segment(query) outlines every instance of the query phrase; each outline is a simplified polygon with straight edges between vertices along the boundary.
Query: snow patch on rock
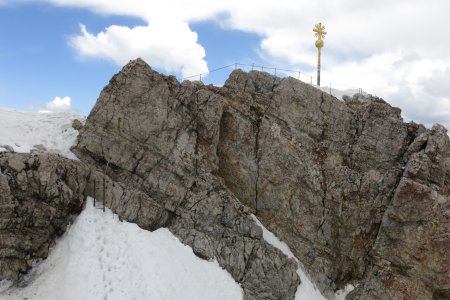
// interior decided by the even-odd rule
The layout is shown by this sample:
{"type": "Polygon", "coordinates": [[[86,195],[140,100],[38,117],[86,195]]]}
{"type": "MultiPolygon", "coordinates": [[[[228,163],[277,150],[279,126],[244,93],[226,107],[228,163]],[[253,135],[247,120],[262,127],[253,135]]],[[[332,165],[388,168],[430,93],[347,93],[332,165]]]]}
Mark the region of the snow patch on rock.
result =
{"type": "MultiPolygon", "coordinates": [[[[206,261],[195,256],[191,248],[182,244],[168,229],[162,228],[152,232],[144,230],[134,224],[122,221],[107,208],[106,212],[94,207],[92,200],[88,199],[86,207],[66,233],[57,243],[47,259],[36,265],[21,283],[27,287],[12,287],[0,294],[0,298],[5,300],[22,299],[72,300],[85,299],[168,299],[203,300],[216,299],[232,300],[243,299],[242,289],[225,270],[221,269],[216,261],[206,261]]],[[[7,282],[3,282],[1,286],[7,289],[7,282]]]]}
{"type": "MultiPolygon", "coordinates": [[[[252,215],[252,217],[257,224],[262,228],[263,232],[263,239],[276,248],[280,250],[287,256],[296,260],[299,265],[297,272],[301,280],[301,283],[296,291],[295,300],[327,300],[320,292],[311,280],[302,266],[301,262],[297,259],[291,251],[288,245],[282,241],[271,232],[259,221],[255,215],[252,215]]],[[[348,294],[355,288],[349,284],[343,289],[336,292],[335,297],[336,300],[344,300],[348,294]]]]}

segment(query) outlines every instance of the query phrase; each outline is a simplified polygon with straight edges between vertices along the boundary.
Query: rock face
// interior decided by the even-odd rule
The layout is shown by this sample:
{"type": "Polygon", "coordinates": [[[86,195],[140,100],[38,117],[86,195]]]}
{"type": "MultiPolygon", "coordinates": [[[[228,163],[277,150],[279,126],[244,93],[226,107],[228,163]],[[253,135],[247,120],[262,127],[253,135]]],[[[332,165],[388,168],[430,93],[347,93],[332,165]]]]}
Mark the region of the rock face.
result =
{"type": "Polygon", "coordinates": [[[373,259],[367,273],[367,279],[358,298],[369,299],[450,299],[450,205],[449,201],[450,171],[450,145],[446,129],[438,125],[431,130],[421,134],[409,147],[407,153],[409,159],[391,202],[384,215],[379,233],[371,253],[373,259]]]}
{"type": "Polygon", "coordinates": [[[399,111],[378,98],[356,96],[343,102],[292,78],[279,79],[265,73],[236,71],[230,76],[222,91],[227,100],[221,124],[218,152],[220,176],[241,201],[252,209],[261,221],[287,243],[312,275],[323,292],[331,298],[331,291],[351,282],[360,284],[353,297],[361,299],[430,299],[442,294],[448,295],[450,283],[450,204],[449,197],[450,147],[446,129],[438,125],[427,131],[423,126],[412,123],[404,124],[399,111]]]}
{"type": "Polygon", "coordinates": [[[0,155],[0,279],[17,280],[20,273],[24,273],[31,267],[33,260],[47,257],[49,249],[54,243],[55,238],[62,234],[73,217],[77,216],[81,210],[84,199],[83,193],[89,169],[69,160],[56,155],[34,155],[5,153],[0,155]]]}
{"type": "MultiPolygon", "coordinates": [[[[218,168],[217,146],[219,142],[220,123],[225,100],[217,90],[188,82],[180,85],[174,77],[165,77],[153,71],[141,60],[135,60],[125,67],[122,72],[113,77],[108,86],[103,90],[97,103],[80,132],[77,146],[72,149],[80,159],[102,169],[115,181],[144,192],[151,200],[143,202],[138,213],[149,216],[140,220],[125,218],[151,230],[163,226],[167,227],[185,243],[191,246],[197,255],[206,259],[216,258],[221,266],[227,270],[244,289],[245,299],[293,299],[299,281],[296,271],[296,263],[262,240],[262,231],[251,218],[249,209],[242,205],[217,176],[218,168]],[[148,226],[150,218],[155,220],[148,226]]],[[[121,208],[130,206],[126,198],[110,208],[122,215],[121,208]]]]}
{"type": "MultiPolygon", "coordinates": [[[[379,166],[376,157],[371,157],[374,161],[370,162],[363,151],[370,152],[370,141],[358,149],[351,148],[353,141],[360,141],[352,125],[357,126],[356,114],[345,104],[313,88],[293,79],[278,79],[264,73],[254,72],[250,73],[234,72],[226,83],[224,89],[229,102],[222,121],[219,149],[220,174],[230,189],[247,205],[252,208],[263,223],[290,245],[292,250],[312,273],[319,274],[314,277],[322,289],[348,281],[356,271],[361,277],[365,268],[365,260],[375,237],[372,219],[382,204],[387,205],[389,195],[396,184],[396,170],[391,170],[396,150],[389,150],[390,160],[379,166]],[[383,189],[377,202],[360,199],[359,186],[368,186],[376,185],[373,193],[383,189]],[[372,166],[376,168],[363,184],[361,173],[371,170],[372,166]],[[385,169],[387,180],[381,181],[380,167],[385,169]],[[363,166],[354,159],[364,160],[363,166]],[[361,242],[355,243],[358,234],[361,242]],[[378,182],[385,185],[378,188],[378,182]],[[359,211],[355,216],[353,209],[359,211]],[[356,165],[355,169],[348,165],[356,165]]],[[[400,139],[406,135],[406,129],[380,125],[386,131],[395,131],[395,140],[386,139],[385,143],[401,147],[400,139]]],[[[382,221],[380,214],[376,227],[382,221]]],[[[374,106],[384,104],[369,102],[374,106]]],[[[376,198],[371,195],[365,195],[366,198],[376,198]]],[[[379,145],[386,148],[390,146],[379,145]]]]}
{"type": "Polygon", "coordinates": [[[63,231],[71,216],[80,211],[84,197],[104,194],[108,206],[123,218],[150,230],[167,227],[202,258],[215,258],[244,289],[245,299],[293,299],[299,280],[295,272],[297,265],[263,240],[261,230],[249,215],[255,213],[262,223],[288,244],[326,296],[333,300],[333,292],[349,283],[357,284],[357,288],[348,296],[352,299],[450,299],[450,144],[445,128],[437,125],[430,130],[414,123],[404,123],[397,108],[392,107],[379,98],[358,96],[341,101],[295,79],[274,77],[266,73],[234,71],[222,88],[187,82],[181,84],[173,77],[163,76],[151,70],[141,59],[129,63],[103,90],[85,125],[75,124],[80,133],[74,151],[82,162],[75,162],[40,154],[23,155],[10,153],[0,155],[0,185],[3,227],[0,242],[0,278],[14,278],[28,268],[30,259],[44,257],[55,237],[63,231]],[[36,243],[21,243],[34,228],[43,228],[36,243]],[[54,208],[39,214],[37,224],[34,211],[26,207],[42,205],[54,208]]]}

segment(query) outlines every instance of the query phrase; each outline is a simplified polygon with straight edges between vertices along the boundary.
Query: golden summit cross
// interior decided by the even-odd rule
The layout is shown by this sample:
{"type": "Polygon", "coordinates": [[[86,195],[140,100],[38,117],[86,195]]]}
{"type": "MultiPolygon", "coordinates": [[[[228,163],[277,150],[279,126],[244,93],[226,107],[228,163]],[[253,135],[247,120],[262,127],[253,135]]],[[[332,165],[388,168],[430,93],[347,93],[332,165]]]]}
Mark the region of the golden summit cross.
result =
{"type": "Polygon", "coordinates": [[[318,50],[318,59],[317,78],[317,85],[320,86],[320,76],[321,56],[321,49],[324,45],[324,40],[323,42],[324,37],[327,33],[325,30],[325,26],[322,25],[322,23],[317,23],[313,29],[314,33],[315,31],[315,36],[318,38],[315,43],[316,46],[318,50]]]}
{"type": "Polygon", "coordinates": [[[327,33],[325,30],[325,26],[322,25],[322,23],[317,23],[319,24],[316,24],[314,29],[312,30],[315,32],[315,36],[318,37],[319,40],[322,40],[327,33]]]}

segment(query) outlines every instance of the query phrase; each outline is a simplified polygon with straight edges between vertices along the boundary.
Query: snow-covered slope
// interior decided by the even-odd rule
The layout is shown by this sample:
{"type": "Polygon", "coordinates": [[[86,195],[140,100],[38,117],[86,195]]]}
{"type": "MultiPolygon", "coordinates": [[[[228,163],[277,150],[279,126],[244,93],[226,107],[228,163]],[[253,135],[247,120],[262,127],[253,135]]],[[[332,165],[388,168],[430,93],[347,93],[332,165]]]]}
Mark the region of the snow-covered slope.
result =
{"type": "Polygon", "coordinates": [[[119,221],[118,216],[111,213],[107,208],[105,213],[100,209],[93,207],[93,201],[89,199],[84,210],[51,252],[48,258],[36,266],[27,277],[27,287],[20,289],[16,288],[8,290],[5,295],[0,294],[0,298],[5,300],[26,299],[67,300],[92,299],[107,300],[136,299],[170,299],[205,300],[216,299],[233,300],[242,299],[242,289],[225,270],[221,269],[216,261],[206,261],[195,256],[191,248],[183,244],[164,227],[153,232],[140,229],[136,224],[119,221]]]}
{"type": "Polygon", "coordinates": [[[71,113],[40,113],[20,111],[0,108],[0,152],[3,145],[9,145],[17,152],[29,152],[36,145],[43,145],[49,151],[56,152],[69,158],[75,159],[74,154],[69,149],[76,142],[77,131],[72,128],[71,124],[74,119],[78,119],[84,123],[85,117],[83,116],[71,113]]]}

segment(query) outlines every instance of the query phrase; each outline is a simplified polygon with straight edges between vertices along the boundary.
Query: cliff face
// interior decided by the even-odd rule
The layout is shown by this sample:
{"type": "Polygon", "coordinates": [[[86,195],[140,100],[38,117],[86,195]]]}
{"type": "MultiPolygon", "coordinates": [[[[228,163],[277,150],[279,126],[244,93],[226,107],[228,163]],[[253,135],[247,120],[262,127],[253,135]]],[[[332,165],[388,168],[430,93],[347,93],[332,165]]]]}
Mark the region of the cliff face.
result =
{"type": "MultiPolygon", "coordinates": [[[[93,195],[93,181],[104,183],[110,208],[124,218],[150,230],[166,226],[201,257],[216,259],[243,287],[246,299],[293,299],[299,280],[295,272],[296,264],[263,240],[260,229],[249,216],[253,213],[286,243],[305,266],[324,294],[331,298],[332,292],[350,282],[359,285],[349,297],[356,299],[445,299],[450,297],[450,200],[450,144],[445,128],[437,125],[430,130],[414,123],[404,123],[398,110],[377,97],[354,97],[341,101],[295,79],[274,77],[266,73],[234,71],[222,88],[187,82],[179,84],[174,77],[162,76],[152,70],[140,59],[129,63],[103,90],[84,127],[79,126],[78,144],[72,149],[82,162],[62,162],[77,166],[70,178],[78,178],[72,194],[77,212],[84,196],[93,195]]],[[[10,161],[16,159],[17,154],[3,154],[0,158],[0,189],[13,190],[21,172],[11,171],[10,161]]],[[[21,200],[36,201],[33,190],[24,196],[17,192],[0,200],[20,208],[21,200]]],[[[18,275],[7,263],[1,274],[18,275]]],[[[29,189],[42,189],[41,181],[29,189]]],[[[63,180],[57,183],[68,181],[67,176],[59,175],[63,180]]],[[[23,253],[36,253],[34,248],[23,253]]]]}
{"type": "MultiPolygon", "coordinates": [[[[167,227],[185,243],[191,246],[197,255],[206,259],[216,258],[221,266],[226,269],[243,288],[246,299],[292,299],[299,282],[296,272],[297,265],[263,240],[261,230],[250,217],[250,212],[222,183],[221,178],[213,174],[218,171],[217,146],[219,141],[220,121],[223,114],[224,98],[216,91],[191,83],[179,84],[174,77],[165,77],[153,71],[140,59],[126,66],[122,72],[113,77],[109,85],[103,90],[97,103],[80,132],[78,144],[73,150],[81,160],[102,168],[115,181],[140,190],[150,197],[154,204],[140,207],[141,213],[159,220],[163,216],[164,222],[156,222],[150,229],[155,229],[161,226],[167,227]],[[163,208],[159,213],[153,214],[154,206],[163,208]]],[[[111,208],[119,214],[121,207],[129,205],[124,200],[111,208]]]]}
{"type": "Polygon", "coordinates": [[[403,122],[398,109],[377,98],[348,98],[342,102],[314,88],[290,78],[280,79],[260,72],[244,73],[236,70],[230,77],[222,90],[226,97],[218,149],[219,173],[227,185],[243,203],[252,208],[265,225],[283,239],[300,259],[324,291],[338,288],[350,281],[359,282],[359,288],[353,294],[353,298],[368,299],[430,299],[435,295],[449,292],[450,278],[450,256],[447,250],[450,246],[449,201],[450,147],[446,129],[438,125],[429,130],[420,125],[403,122]]]}
{"type": "Polygon", "coordinates": [[[222,123],[218,154],[221,167],[219,173],[227,185],[245,204],[254,209],[257,216],[272,230],[285,240],[309,270],[320,270],[321,275],[316,278],[322,287],[330,286],[337,287],[351,279],[362,278],[369,262],[368,255],[377,237],[384,212],[389,205],[401,175],[404,154],[410,143],[422,128],[417,126],[404,124],[400,117],[400,111],[377,99],[356,99],[344,103],[314,88],[293,79],[278,79],[263,73],[249,73],[235,72],[223,87],[229,98],[222,123]]]}

